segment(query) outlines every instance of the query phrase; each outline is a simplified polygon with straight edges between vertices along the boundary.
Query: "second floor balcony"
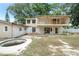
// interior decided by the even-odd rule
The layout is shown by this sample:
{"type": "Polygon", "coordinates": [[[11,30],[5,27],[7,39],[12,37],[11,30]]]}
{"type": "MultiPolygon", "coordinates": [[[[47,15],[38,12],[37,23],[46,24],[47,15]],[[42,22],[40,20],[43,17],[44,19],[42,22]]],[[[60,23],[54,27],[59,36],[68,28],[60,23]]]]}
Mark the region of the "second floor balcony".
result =
{"type": "Polygon", "coordinates": [[[37,23],[40,24],[68,24],[69,23],[69,19],[41,19],[43,20],[38,20],[37,23]]]}
{"type": "Polygon", "coordinates": [[[64,18],[66,17],[57,17],[53,18],[55,17],[51,18],[47,18],[45,17],[43,18],[35,18],[27,19],[26,21],[26,25],[29,26],[68,26],[69,24],[70,19],[68,17],[64,18]]]}

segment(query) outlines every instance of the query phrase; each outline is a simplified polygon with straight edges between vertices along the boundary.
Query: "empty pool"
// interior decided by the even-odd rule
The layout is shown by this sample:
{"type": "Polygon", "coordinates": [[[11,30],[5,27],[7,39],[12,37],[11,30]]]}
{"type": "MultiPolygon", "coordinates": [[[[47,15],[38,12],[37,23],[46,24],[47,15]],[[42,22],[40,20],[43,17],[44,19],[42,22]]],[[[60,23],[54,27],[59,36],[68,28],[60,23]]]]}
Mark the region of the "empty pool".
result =
{"type": "Polygon", "coordinates": [[[32,40],[30,39],[25,38],[27,39],[18,39],[14,38],[16,39],[11,39],[0,42],[0,54],[16,54],[17,55],[29,45],[27,44],[30,44],[32,40]]]}
{"type": "Polygon", "coordinates": [[[27,40],[23,39],[14,39],[10,40],[7,40],[0,43],[0,46],[5,47],[13,46],[21,44],[25,42],[27,40]]]}

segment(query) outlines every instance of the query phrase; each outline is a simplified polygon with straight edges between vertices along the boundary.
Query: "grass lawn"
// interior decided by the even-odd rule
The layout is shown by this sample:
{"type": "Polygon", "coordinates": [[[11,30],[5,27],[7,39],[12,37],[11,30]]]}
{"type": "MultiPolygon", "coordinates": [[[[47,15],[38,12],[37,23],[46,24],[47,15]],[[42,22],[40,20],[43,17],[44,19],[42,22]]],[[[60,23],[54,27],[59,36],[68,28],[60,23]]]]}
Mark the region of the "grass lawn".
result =
{"type": "Polygon", "coordinates": [[[33,38],[33,40],[31,44],[29,45],[27,49],[22,52],[22,55],[27,56],[49,56],[53,55],[54,52],[55,54],[55,56],[64,56],[63,52],[59,49],[56,49],[56,52],[51,51],[49,47],[51,45],[55,46],[59,46],[64,45],[59,41],[57,40],[60,39],[61,39],[66,42],[73,46],[73,47],[78,48],[79,48],[78,45],[79,47],[79,35],[54,35],[50,36],[45,36],[40,39],[37,39],[33,38]]]}

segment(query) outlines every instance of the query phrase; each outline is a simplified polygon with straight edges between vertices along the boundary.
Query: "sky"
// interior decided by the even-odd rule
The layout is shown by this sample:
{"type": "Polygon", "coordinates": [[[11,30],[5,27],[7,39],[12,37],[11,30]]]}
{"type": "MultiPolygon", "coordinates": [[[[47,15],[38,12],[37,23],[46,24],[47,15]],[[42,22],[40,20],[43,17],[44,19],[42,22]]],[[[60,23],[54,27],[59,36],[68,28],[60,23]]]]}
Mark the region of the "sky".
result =
{"type": "MultiPolygon", "coordinates": [[[[12,5],[12,3],[0,3],[0,20],[5,20],[6,8],[7,10],[8,6],[12,5]]],[[[10,21],[13,22],[14,20],[14,18],[11,14],[10,16],[10,21]]]]}

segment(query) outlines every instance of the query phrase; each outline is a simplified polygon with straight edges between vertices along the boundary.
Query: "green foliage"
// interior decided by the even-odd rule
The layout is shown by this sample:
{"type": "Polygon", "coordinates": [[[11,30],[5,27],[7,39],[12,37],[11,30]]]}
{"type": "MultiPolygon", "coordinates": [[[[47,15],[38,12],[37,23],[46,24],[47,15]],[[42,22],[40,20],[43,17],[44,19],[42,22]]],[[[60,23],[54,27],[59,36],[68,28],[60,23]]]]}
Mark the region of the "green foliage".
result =
{"type": "Polygon", "coordinates": [[[52,8],[54,8],[59,4],[55,4],[41,3],[42,4],[38,3],[33,4],[31,3],[32,4],[27,3],[23,4],[24,3],[18,3],[20,4],[15,3],[17,4],[14,4],[8,7],[8,12],[12,14],[16,20],[16,21],[21,23],[24,24],[25,24],[25,18],[29,17],[33,17],[41,15],[50,15],[50,10],[51,12],[52,8]]]}
{"type": "Polygon", "coordinates": [[[61,3],[62,4],[55,4],[51,7],[55,9],[52,9],[52,14],[55,15],[67,15],[67,14],[69,11],[68,7],[69,9],[69,4],[65,4],[61,3]]]}
{"type": "Polygon", "coordinates": [[[17,3],[19,4],[16,3],[8,7],[8,12],[12,14],[16,20],[14,20],[23,24],[25,24],[25,18],[30,17],[35,17],[41,15],[66,15],[66,13],[68,10],[67,11],[68,7],[67,9],[67,4],[51,3],[53,4],[45,3],[17,3]]]}
{"type": "Polygon", "coordinates": [[[79,26],[79,4],[72,4],[70,12],[71,16],[72,14],[71,20],[72,18],[71,22],[73,26],[79,26]]]}
{"type": "Polygon", "coordinates": [[[39,4],[35,3],[37,4],[33,4],[33,8],[36,14],[39,15],[48,15],[50,10],[51,10],[51,5],[46,3],[41,3],[43,4],[37,3],[39,4]]]}
{"type": "Polygon", "coordinates": [[[28,17],[32,17],[34,14],[32,9],[31,8],[31,4],[26,3],[28,4],[16,4],[18,3],[15,4],[8,7],[8,12],[12,14],[16,20],[16,21],[20,23],[25,24],[25,18],[28,17]]]}
{"type": "Polygon", "coordinates": [[[5,18],[8,23],[10,21],[8,12],[6,12],[5,18]]]}

